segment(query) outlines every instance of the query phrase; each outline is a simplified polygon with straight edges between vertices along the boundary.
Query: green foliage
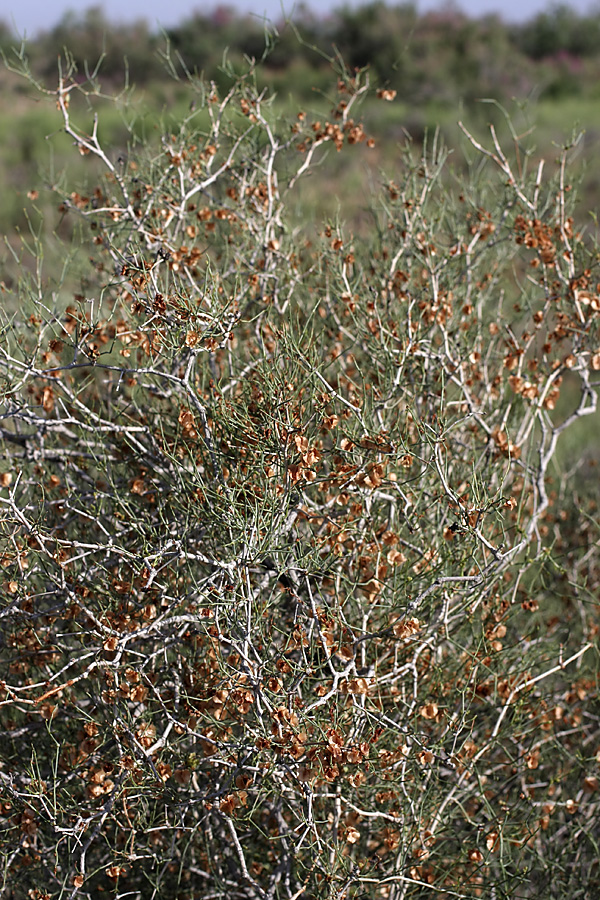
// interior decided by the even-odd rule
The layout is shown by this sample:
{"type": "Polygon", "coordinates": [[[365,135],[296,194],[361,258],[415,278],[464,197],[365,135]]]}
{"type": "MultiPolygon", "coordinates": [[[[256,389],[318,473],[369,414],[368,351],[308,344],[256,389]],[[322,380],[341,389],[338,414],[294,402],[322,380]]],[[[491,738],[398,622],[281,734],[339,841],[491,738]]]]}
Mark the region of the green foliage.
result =
{"type": "Polygon", "coordinates": [[[365,73],[337,69],[326,112],[281,116],[252,64],[225,89],[190,74],[185,114],[148,140],[133,131],[127,153],[103,142],[100,121],[80,128],[75,97],[94,110],[100,87],[68,67],[47,97],[79,160],[91,166],[88,183],[57,182],[54,192],[66,225],[62,275],[46,269],[44,232],[28,239],[19,286],[4,286],[0,370],[3,405],[0,504],[3,634],[0,649],[0,821],[3,891],[14,900],[97,896],[178,898],[375,898],[592,896],[599,886],[597,862],[600,743],[596,703],[599,565],[596,498],[572,494],[567,473],[554,467],[562,436],[595,411],[600,362],[598,250],[574,225],[567,146],[555,178],[531,162],[517,140],[509,157],[492,128],[485,144],[466,133],[471,158],[465,178],[447,177],[447,154],[437,138],[418,148],[409,144],[371,199],[371,226],[355,235],[339,220],[308,223],[297,214],[310,175],[327,153],[368,154],[371,143],[357,111],[369,88],[365,73]]]}
{"type": "Polygon", "coordinates": [[[162,77],[162,68],[157,57],[158,36],[151,33],[147,23],[141,20],[134,24],[115,26],[106,19],[101,7],[89,7],[83,14],[78,15],[71,11],[67,12],[54,28],[41,34],[32,47],[33,53],[32,58],[40,75],[51,80],[55,78],[56,60],[67,48],[82,73],[94,70],[101,59],[103,71],[120,83],[123,79],[125,69],[131,81],[144,83],[162,77]]]}
{"type": "MultiPolygon", "coordinates": [[[[506,100],[539,92],[556,98],[559,84],[568,95],[589,94],[597,83],[600,60],[600,15],[580,15],[565,5],[558,5],[520,25],[507,25],[495,16],[472,19],[452,8],[422,14],[410,3],[389,6],[379,0],[358,6],[342,5],[330,15],[320,17],[301,5],[290,20],[273,24],[255,16],[242,15],[227,7],[218,7],[210,13],[194,12],[180,24],[157,35],[143,19],[130,25],[113,25],[98,6],[79,14],[68,12],[54,28],[36,35],[28,50],[37,76],[52,80],[57,58],[67,46],[82,73],[102,59],[104,80],[121,86],[125,79],[140,86],[162,81],[161,55],[164,36],[188,69],[221,84],[223,53],[241,67],[245,59],[264,60],[266,77],[285,81],[284,92],[310,97],[333,52],[339,52],[350,66],[370,66],[373,79],[398,91],[406,103],[421,104],[435,96],[439,101],[472,103],[483,96],[506,100]],[[314,75],[303,84],[295,84],[294,72],[307,66],[314,75]]],[[[0,24],[0,47],[10,47],[9,28],[0,24]]]]}
{"type": "Polygon", "coordinates": [[[576,57],[597,57],[600,37],[600,18],[596,15],[579,15],[569,6],[562,4],[556,4],[547,12],[540,13],[530,21],[513,31],[514,37],[522,50],[533,59],[540,59],[566,54],[576,57]]]}

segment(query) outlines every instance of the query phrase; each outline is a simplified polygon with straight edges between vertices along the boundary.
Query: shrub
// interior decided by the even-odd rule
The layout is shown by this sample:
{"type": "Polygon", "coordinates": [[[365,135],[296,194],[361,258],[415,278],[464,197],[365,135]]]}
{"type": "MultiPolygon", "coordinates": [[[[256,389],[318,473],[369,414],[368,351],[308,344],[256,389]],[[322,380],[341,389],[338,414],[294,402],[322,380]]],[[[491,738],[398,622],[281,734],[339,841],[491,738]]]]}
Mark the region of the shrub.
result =
{"type": "Polygon", "coordinates": [[[557,179],[506,155],[492,130],[489,149],[470,139],[476,161],[463,185],[445,178],[445,153],[435,144],[405,148],[397,169],[373,199],[372,227],[355,236],[340,224],[298,221],[294,199],[327,150],[369,152],[355,109],[368,86],[362,73],[340,75],[330,120],[318,122],[302,110],[289,122],[255,86],[253,69],[222,92],[191,77],[192,110],[177,130],[132,148],[125,160],[73,123],[71,97],[98,91],[68,69],[51,96],[79,155],[101,162],[104,174],[85,188],[68,184],[59,197],[63,216],[75,220],[61,276],[45,275],[44,235],[27,242],[36,262],[14,293],[4,292],[1,347],[4,464],[2,474],[1,819],[4,891],[7,897],[269,898],[578,897],[597,889],[599,727],[594,709],[599,576],[597,527],[591,491],[579,497],[553,462],[562,433],[595,409],[600,353],[597,251],[573,225],[564,151],[557,179]]]}

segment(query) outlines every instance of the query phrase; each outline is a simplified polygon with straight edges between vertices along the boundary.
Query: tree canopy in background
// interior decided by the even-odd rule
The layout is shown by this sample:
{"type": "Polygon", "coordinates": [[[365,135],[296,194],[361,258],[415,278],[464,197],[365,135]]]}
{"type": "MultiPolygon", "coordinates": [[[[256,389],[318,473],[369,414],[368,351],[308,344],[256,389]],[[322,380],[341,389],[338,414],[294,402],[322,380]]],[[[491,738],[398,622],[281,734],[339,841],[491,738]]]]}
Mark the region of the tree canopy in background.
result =
{"type": "MultiPolygon", "coordinates": [[[[141,86],[163,76],[157,52],[166,37],[190,71],[199,71],[209,78],[218,78],[225,50],[233,62],[240,64],[244,57],[260,59],[265,52],[265,33],[271,48],[265,63],[265,76],[292,72],[293,79],[282,84],[298,93],[309,92],[314,85],[314,72],[325,67],[334,47],[349,66],[370,66],[373,79],[400,92],[404,101],[415,104],[433,98],[442,102],[459,98],[467,102],[482,96],[500,99],[536,91],[538,95],[564,93],[575,95],[598,91],[600,68],[600,13],[581,15],[560,4],[520,25],[504,23],[497,15],[473,19],[450,7],[420,15],[413,4],[387,5],[379,0],[357,7],[341,6],[323,17],[302,4],[289,22],[270,23],[221,5],[206,13],[196,12],[163,34],[153,31],[145,20],[118,27],[107,19],[99,6],[80,14],[68,12],[54,28],[39,34],[28,44],[34,70],[49,79],[54,75],[57,57],[67,45],[81,71],[103,52],[103,78],[122,83],[125,57],[131,81],[141,86]]],[[[12,40],[9,27],[3,25],[0,38],[6,47],[12,40]]]]}

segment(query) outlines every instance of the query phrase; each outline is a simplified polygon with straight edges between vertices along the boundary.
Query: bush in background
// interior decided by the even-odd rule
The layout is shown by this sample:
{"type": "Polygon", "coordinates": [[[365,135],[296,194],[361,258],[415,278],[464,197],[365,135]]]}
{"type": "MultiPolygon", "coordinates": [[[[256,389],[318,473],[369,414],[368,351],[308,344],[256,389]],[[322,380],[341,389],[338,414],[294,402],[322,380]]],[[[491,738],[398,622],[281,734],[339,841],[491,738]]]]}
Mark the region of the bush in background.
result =
{"type": "Polygon", "coordinates": [[[2,585],[0,821],[3,891],[10,898],[287,898],[584,897],[598,887],[600,731],[596,711],[599,570],[597,508],[590,491],[578,496],[554,463],[561,436],[596,407],[600,303],[596,248],[573,227],[566,148],[557,180],[506,155],[492,131],[487,147],[471,140],[473,164],[463,185],[444,181],[445,154],[436,142],[407,148],[372,200],[372,227],[358,239],[337,220],[320,224],[298,218],[296,198],[325,152],[369,152],[357,108],[368,87],[363,73],[339,71],[328,118],[275,116],[251,69],[225,91],[191,76],[189,114],[176,130],[121,154],[72,122],[70,99],[100,90],[68,68],[50,97],[78,155],[102,163],[103,176],[84,187],[67,183],[56,202],[74,222],[61,279],[46,278],[42,240],[33,235],[22,248],[36,260],[15,292],[5,289],[2,313],[2,585]]]}

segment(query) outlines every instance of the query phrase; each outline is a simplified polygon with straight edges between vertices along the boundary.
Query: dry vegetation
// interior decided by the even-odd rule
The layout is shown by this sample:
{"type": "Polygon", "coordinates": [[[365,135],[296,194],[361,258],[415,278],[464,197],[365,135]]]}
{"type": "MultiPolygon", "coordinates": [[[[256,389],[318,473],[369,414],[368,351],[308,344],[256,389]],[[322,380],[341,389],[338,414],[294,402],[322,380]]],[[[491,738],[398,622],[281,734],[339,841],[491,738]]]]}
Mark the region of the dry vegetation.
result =
{"type": "Polygon", "coordinates": [[[300,109],[290,122],[276,115],[248,72],[227,92],[192,78],[187,86],[195,108],[157,148],[140,146],[124,159],[70,120],[70,97],[96,88],[67,71],[49,99],[80,156],[101,161],[105,174],[85,188],[69,184],[58,199],[63,215],[78,222],[63,256],[86,260],[79,289],[65,299],[68,269],[57,280],[45,275],[42,238],[22,247],[37,263],[3,299],[0,357],[3,461],[0,482],[3,635],[0,650],[0,774],[3,895],[13,900],[100,897],[256,900],[592,897],[598,889],[600,727],[596,697],[599,569],[597,510],[592,490],[555,467],[561,435],[595,409],[600,366],[600,289],[596,249],[573,227],[567,148],[556,180],[506,155],[492,131],[464,185],[448,189],[441,148],[405,149],[401,164],[373,198],[373,229],[359,240],[334,221],[310,228],[289,212],[325,150],[352,154],[369,143],[358,116],[365,76],[339,71],[334,106],[320,122],[300,109]],[[570,379],[569,410],[557,413],[566,380],[570,379]]]}

